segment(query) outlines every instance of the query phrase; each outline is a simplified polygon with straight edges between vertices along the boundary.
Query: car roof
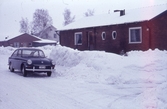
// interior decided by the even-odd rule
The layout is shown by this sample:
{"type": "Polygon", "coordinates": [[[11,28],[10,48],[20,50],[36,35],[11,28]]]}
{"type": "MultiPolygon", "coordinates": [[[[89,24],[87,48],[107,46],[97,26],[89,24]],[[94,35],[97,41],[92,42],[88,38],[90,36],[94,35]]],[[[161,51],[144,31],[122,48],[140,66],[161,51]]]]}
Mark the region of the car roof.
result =
{"type": "Polygon", "coordinates": [[[42,49],[32,48],[24,47],[26,48],[19,48],[15,50],[40,50],[42,49]]]}

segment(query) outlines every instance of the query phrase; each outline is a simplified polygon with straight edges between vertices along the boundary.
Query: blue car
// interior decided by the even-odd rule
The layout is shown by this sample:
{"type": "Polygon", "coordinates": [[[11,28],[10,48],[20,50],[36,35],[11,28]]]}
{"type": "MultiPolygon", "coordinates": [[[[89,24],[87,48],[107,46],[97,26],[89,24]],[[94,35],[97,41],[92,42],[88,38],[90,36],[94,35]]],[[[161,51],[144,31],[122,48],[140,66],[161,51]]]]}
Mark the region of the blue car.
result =
{"type": "Polygon", "coordinates": [[[26,77],[29,72],[36,72],[40,73],[43,72],[47,74],[47,76],[51,76],[52,72],[54,71],[55,65],[53,61],[45,56],[44,52],[42,50],[33,48],[19,48],[18,50],[17,48],[9,58],[8,60],[9,70],[12,72],[14,72],[16,69],[21,71],[24,77],[26,77]]]}

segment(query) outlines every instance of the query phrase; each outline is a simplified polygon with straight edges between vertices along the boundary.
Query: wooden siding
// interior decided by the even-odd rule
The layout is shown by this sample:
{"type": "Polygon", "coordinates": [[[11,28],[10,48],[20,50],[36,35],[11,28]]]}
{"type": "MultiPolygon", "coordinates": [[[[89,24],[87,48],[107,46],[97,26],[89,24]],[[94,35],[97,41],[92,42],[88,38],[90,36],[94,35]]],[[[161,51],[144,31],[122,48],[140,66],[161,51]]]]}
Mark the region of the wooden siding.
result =
{"type": "Polygon", "coordinates": [[[32,47],[32,42],[35,41],[39,40],[39,39],[30,35],[25,33],[26,34],[23,34],[13,38],[6,41],[0,42],[0,46],[6,46],[4,47],[8,46],[19,47],[32,47]],[[16,42],[18,45],[16,46],[16,42]]]}
{"type": "Polygon", "coordinates": [[[32,42],[35,41],[39,40],[39,39],[32,36],[28,34],[23,34],[21,35],[9,40],[8,43],[10,46],[14,46],[14,43],[19,43],[19,47],[25,47],[23,46],[27,47],[31,47],[32,46],[32,42]]]}
{"type": "Polygon", "coordinates": [[[165,12],[156,17],[149,22],[150,34],[150,42],[151,42],[150,46],[152,47],[149,47],[153,49],[157,48],[161,50],[167,50],[167,19],[166,21],[167,17],[167,11],[165,11],[165,12]]]}
{"type": "Polygon", "coordinates": [[[64,31],[60,31],[60,43],[61,45],[70,47],[75,49],[84,50],[99,50],[116,53],[120,53],[121,50],[127,51],[136,50],[141,50],[145,51],[145,50],[158,48],[162,50],[165,49],[167,50],[167,19],[167,11],[149,21],[138,22],[121,24],[117,25],[113,25],[97,27],[87,28],[71,30],[64,31]],[[129,28],[133,28],[134,27],[141,27],[142,35],[141,43],[129,43],[129,28]],[[82,45],[75,45],[74,42],[74,34],[77,32],[82,32],[82,45]],[[93,45],[91,48],[89,45],[89,33],[90,31],[93,39],[93,45]],[[112,36],[112,32],[115,31],[117,32],[117,36],[116,39],[113,39],[112,36]],[[106,39],[104,40],[102,40],[101,33],[104,32],[106,33],[106,39]]]}

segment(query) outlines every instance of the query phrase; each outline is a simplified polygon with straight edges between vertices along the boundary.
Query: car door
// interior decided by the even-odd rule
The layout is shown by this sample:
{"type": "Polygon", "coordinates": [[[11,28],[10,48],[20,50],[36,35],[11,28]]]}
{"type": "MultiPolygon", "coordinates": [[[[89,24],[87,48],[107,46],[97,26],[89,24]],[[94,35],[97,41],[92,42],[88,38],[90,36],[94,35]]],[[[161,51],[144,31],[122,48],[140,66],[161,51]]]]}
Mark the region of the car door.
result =
{"type": "Polygon", "coordinates": [[[10,55],[9,62],[14,69],[16,68],[16,59],[18,51],[19,50],[15,50],[11,56],[10,55]]]}
{"type": "Polygon", "coordinates": [[[18,50],[16,60],[16,68],[20,70],[21,70],[20,67],[21,69],[22,60],[23,62],[22,55],[22,50],[18,50]]]}
{"type": "Polygon", "coordinates": [[[12,55],[10,58],[12,66],[14,69],[20,69],[21,61],[22,63],[21,54],[21,50],[16,50],[12,55]]]}

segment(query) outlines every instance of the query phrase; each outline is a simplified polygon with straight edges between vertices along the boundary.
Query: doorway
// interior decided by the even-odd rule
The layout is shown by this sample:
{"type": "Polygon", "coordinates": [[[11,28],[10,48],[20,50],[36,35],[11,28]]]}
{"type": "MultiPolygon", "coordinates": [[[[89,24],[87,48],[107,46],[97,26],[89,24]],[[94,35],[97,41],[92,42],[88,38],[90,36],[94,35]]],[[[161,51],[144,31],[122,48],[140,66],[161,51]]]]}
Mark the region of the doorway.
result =
{"type": "Polygon", "coordinates": [[[90,50],[94,50],[95,46],[95,39],[92,31],[89,31],[88,34],[88,49],[90,50]]]}

